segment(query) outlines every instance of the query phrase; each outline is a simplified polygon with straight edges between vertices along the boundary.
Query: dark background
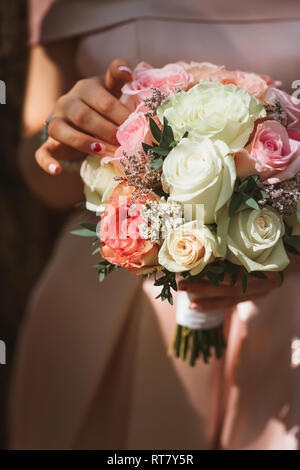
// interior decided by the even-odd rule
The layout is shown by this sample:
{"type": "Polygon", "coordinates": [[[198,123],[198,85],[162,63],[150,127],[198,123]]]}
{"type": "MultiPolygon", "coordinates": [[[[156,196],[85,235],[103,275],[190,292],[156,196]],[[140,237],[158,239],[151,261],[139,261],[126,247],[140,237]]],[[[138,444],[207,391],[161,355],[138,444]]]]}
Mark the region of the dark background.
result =
{"type": "Polygon", "coordinates": [[[9,387],[18,330],[24,317],[26,302],[31,289],[51,252],[51,248],[63,221],[66,215],[47,208],[34,197],[26,187],[18,170],[18,147],[20,134],[23,94],[26,82],[26,73],[28,58],[27,35],[27,0],[0,0],[0,79],[6,83],[6,104],[0,105],[0,278],[0,339],[6,342],[6,365],[0,365],[0,449],[8,448],[8,429],[7,420],[9,397],[9,387]]]}

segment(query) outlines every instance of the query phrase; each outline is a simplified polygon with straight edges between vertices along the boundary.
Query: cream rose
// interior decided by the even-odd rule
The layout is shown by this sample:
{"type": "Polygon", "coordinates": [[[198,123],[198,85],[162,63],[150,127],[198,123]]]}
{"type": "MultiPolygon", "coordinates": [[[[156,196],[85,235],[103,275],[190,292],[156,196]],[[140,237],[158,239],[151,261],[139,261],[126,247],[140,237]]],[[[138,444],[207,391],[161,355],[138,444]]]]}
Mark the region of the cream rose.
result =
{"type": "Polygon", "coordinates": [[[206,139],[200,142],[193,141],[189,138],[184,138],[180,142],[168,155],[164,161],[162,181],[164,191],[170,194],[170,199],[186,204],[196,204],[203,205],[204,211],[204,224],[210,224],[216,222],[216,212],[223,207],[230,198],[232,194],[236,175],[234,160],[227,145],[221,141],[213,141],[206,139]]]}
{"type": "Polygon", "coordinates": [[[101,210],[101,206],[105,203],[107,203],[114,189],[120,182],[114,180],[114,176],[120,175],[120,171],[113,163],[109,163],[102,165],[99,156],[95,155],[89,155],[84,161],[81,166],[80,173],[82,179],[84,183],[84,192],[86,199],[86,205],[87,209],[95,212],[101,210]]]}
{"type": "Polygon", "coordinates": [[[164,104],[158,107],[157,114],[162,123],[165,116],[173,130],[176,139],[180,139],[188,130],[189,136],[193,136],[198,140],[208,137],[214,140],[221,140],[225,142],[232,151],[244,147],[253,129],[255,119],[266,117],[266,112],[263,106],[257,99],[252,96],[243,88],[232,85],[224,85],[219,83],[206,81],[202,81],[186,92],[183,91],[171,96],[169,100],[164,104]]]}
{"type": "Polygon", "coordinates": [[[227,255],[227,259],[235,264],[242,265],[246,268],[248,272],[255,271],[282,271],[289,263],[289,259],[286,253],[283,243],[282,238],[284,234],[284,225],[281,217],[272,208],[263,208],[258,210],[248,209],[240,211],[232,217],[229,226],[227,241],[228,250],[227,255]]]}
{"type": "Polygon", "coordinates": [[[209,228],[197,221],[191,221],[175,229],[171,230],[160,249],[158,259],[160,265],[172,272],[177,272],[190,271],[193,276],[202,271],[207,264],[212,262],[216,256],[217,248],[216,238],[209,228]]]}

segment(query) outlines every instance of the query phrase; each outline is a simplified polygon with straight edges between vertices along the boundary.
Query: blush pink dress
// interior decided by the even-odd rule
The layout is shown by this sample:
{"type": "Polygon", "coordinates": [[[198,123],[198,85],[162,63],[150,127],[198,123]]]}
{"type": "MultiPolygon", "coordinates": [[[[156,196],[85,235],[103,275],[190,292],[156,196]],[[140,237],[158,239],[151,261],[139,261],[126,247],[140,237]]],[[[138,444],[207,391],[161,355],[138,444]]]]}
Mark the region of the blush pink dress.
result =
{"type": "MultiPolygon", "coordinates": [[[[92,266],[93,262],[89,241],[68,234],[77,224],[77,215],[68,222],[57,244],[52,257],[32,295],[20,337],[12,388],[11,411],[11,444],[15,449],[298,449],[300,418],[300,345],[299,272],[297,268],[290,270],[282,287],[261,300],[239,304],[233,311],[225,359],[205,365],[200,362],[194,367],[166,355],[175,323],[175,308],[154,299],[158,292],[149,281],[145,282],[121,269],[99,284],[92,266]]],[[[156,66],[181,59],[212,62],[246,70],[252,70],[282,80],[284,88],[290,91],[291,81],[300,78],[299,44],[300,40],[300,3],[292,0],[256,0],[251,2],[178,0],[152,1],[61,1],[49,7],[50,2],[38,0],[40,13],[35,9],[31,18],[32,42],[46,42],[76,35],[81,37],[77,55],[74,59],[82,76],[102,75],[110,61],[117,56],[126,58],[134,65],[143,59],[156,66]]]]}

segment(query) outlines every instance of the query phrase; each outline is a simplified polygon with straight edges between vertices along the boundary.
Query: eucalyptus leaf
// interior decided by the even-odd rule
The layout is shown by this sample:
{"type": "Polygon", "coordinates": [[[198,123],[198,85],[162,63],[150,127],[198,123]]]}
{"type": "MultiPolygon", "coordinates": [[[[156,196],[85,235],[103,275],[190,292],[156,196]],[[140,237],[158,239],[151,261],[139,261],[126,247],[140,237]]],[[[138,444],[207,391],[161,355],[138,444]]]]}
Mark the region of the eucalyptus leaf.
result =
{"type": "Polygon", "coordinates": [[[251,208],[256,209],[260,209],[260,206],[259,205],[253,197],[249,197],[249,198],[245,200],[245,204],[251,208]]]}
{"type": "Polygon", "coordinates": [[[160,143],[162,135],[162,131],[161,130],[154,120],[154,119],[150,117],[149,122],[150,128],[152,135],[157,142],[160,143]]]}
{"type": "Polygon", "coordinates": [[[73,230],[75,231],[69,232],[73,235],[85,237],[96,237],[96,233],[95,232],[88,229],[82,228],[84,229],[73,230]]]}

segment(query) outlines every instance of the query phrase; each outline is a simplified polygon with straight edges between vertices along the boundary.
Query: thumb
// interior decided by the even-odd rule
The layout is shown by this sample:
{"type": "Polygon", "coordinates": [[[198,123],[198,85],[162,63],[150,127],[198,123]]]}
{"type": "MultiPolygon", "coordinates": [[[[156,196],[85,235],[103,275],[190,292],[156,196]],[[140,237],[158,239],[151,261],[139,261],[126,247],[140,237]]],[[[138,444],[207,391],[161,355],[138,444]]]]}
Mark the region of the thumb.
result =
{"type": "Polygon", "coordinates": [[[117,97],[119,97],[121,93],[121,89],[124,84],[132,79],[132,72],[129,64],[125,59],[117,58],[112,61],[107,70],[105,77],[105,85],[108,91],[117,97]]]}

